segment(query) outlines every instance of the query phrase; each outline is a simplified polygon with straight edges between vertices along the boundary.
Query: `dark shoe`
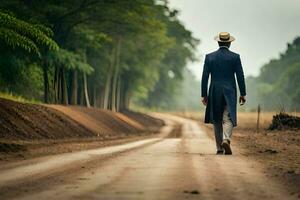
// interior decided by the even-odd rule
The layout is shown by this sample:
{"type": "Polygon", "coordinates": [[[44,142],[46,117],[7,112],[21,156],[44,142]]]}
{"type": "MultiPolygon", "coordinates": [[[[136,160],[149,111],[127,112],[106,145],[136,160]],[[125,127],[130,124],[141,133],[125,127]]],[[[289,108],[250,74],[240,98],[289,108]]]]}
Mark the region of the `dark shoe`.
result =
{"type": "Polygon", "coordinates": [[[217,150],[216,155],[223,155],[224,154],[224,150],[217,150]]]}
{"type": "Polygon", "coordinates": [[[230,141],[228,140],[223,140],[222,144],[221,145],[222,147],[225,151],[225,155],[232,155],[232,152],[230,146],[230,141]]]}

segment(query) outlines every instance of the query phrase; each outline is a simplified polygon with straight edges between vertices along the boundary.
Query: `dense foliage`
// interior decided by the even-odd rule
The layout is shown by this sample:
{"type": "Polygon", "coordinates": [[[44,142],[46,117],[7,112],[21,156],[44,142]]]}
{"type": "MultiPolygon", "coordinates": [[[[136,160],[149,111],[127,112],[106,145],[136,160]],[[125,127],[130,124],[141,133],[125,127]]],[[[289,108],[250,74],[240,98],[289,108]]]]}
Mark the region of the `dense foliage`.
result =
{"type": "Polygon", "coordinates": [[[287,50],[283,53],[282,53],[278,59],[273,59],[268,63],[261,68],[260,75],[257,77],[248,77],[247,80],[249,103],[248,103],[251,108],[254,108],[257,104],[261,104],[263,109],[267,110],[288,111],[299,111],[300,107],[300,41],[300,37],[297,37],[292,43],[287,45],[287,50]]]}
{"type": "MultiPolygon", "coordinates": [[[[195,60],[194,52],[198,42],[177,18],[178,11],[170,9],[166,0],[62,0],[53,0],[49,1],[41,0],[12,0],[0,2],[0,91],[11,92],[29,98],[40,99],[47,103],[91,105],[115,111],[128,108],[130,102],[134,102],[144,106],[160,108],[166,108],[177,105],[175,97],[182,84],[183,76],[187,62],[195,60]]],[[[194,80],[194,76],[188,76],[194,80]]],[[[198,91],[194,91],[196,95],[198,91]]]]}
{"type": "Polygon", "coordinates": [[[0,12],[0,40],[6,45],[13,48],[19,47],[27,51],[36,53],[40,55],[40,51],[38,45],[43,45],[48,47],[53,50],[58,49],[57,44],[50,38],[53,34],[51,30],[48,28],[39,24],[33,24],[17,19],[13,16],[8,13],[0,12]]]}

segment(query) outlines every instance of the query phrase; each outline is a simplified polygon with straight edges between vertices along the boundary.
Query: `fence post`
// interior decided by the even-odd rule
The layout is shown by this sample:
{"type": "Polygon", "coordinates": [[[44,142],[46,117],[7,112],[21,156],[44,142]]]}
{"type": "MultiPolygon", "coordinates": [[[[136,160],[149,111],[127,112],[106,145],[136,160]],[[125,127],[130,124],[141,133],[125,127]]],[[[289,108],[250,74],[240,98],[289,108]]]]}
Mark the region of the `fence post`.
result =
{"type": "Polygon", "coordinates": [[[261,109],[260,104],[258,104],[257,111],[257,121],[256,132],[259,133],[260,118],[260,113],[261,109]]]}

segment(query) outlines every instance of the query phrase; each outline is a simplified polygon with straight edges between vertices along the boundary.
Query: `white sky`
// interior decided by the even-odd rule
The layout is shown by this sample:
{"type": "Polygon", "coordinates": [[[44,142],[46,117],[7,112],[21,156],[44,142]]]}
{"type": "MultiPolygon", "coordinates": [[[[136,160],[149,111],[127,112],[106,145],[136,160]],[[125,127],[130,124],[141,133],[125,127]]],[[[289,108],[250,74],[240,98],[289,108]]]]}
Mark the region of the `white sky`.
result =
{"type": "Polygon", "coordinates": [[[280,52],[285,51],[287,42],[291,42],[296,36],[300,36],[300,0],[169,0],[170,7],[180,10],[180,14],[179,19],[185,24],[187,28],[193,32],[195,37],[201,40],[198,51],[199,62],[189,64],[189,68],[193,70],[200,80],[203,64],[203,56],[208,53],[217,49],[217,44],[212,38],[223,30],[229,32],[237,39],[232,43],[231,50],[240,54],[246,76],[249,75],[258,75],[260,67],[272,58],[277,58],[280,52]]]}

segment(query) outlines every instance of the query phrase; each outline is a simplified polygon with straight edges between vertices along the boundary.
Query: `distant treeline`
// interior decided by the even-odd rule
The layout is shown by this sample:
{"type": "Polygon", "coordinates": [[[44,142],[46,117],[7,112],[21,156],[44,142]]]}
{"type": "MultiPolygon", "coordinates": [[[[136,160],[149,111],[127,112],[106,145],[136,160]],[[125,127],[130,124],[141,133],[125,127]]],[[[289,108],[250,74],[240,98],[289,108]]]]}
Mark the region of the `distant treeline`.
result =
{"type": "MultiPolygon", "coordinates": [[[[153,108],[165,108],[181,104],[174,100],[182,85],[184,73],[190,73],[185,69],[186,63],[195,59],[194,53],[199,41],[193,37],[191,32],[177,19],[178,11],[169,8],[167,0],[75,0],[53,0],[49,1],[33,0],[11,0],[0,2],[0,92],[17,94],[29,99],[33,98],[48,103],[94,106],[115,111],[128,108],[130,102],[153,108]]],[[[196,77],[188,76],[193,79],[196,77]]]]}
{"type": "Polygon", "coordinates": [[[190,69],[184,68],[182,75],[182,80],[174,84],[157,84],[155,88],[147,100],[138,105],[145,105],[150,108],[155,109],[173,111],[198,111],[201,109],[200,98],[201,100],[200,91],[200,81],[196,77],[190,69]],[[161,95],[166,89],[173,92],[167,95],[161,95]],[[167,88],[172,87],[174,88],[167,88]]]}
{"type": "Polygon", "coordinates": [[[300,111],[300,37],[297,37],[292,43],[287,45],[286,51],[280,55],[279,59],[273,59],[268,63],[261,68],[259,77],[249,77],[245,80],[247,80],[248,97],[249,99],[248,104],[248,108],[255,109],[259,103],[264,110],[287,111],[300,111]]]}

